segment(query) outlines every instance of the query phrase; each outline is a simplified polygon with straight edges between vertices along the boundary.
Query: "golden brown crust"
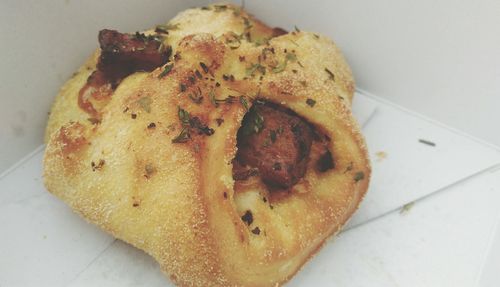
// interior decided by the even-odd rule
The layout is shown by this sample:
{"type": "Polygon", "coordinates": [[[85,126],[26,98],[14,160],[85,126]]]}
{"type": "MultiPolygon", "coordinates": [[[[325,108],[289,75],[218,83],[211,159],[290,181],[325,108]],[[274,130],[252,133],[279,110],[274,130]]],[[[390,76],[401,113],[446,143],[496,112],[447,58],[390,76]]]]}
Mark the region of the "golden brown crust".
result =
{"type": "MultiPolygon", "coordinates": [[[[253,41],[263,41],[273,36],[273,29],[265,25],[261,22],[238,7],[233,5],[227,4],[225,9],[219,8],[213,8],[218,5],[212,5],[205,9],[198,8],[185,10],[169,21],[167,26],[174,27],[169,32],[164,44],[173,46],[174,54],[179,43],[184,37],[199,33],[208,33],[217,37],[229,32],[239,35],[244,34],[248,32],[253,41]]],[[[91,117],[73,103],[78,99],[78,92],[84,84],[89,76],[96,68],[97,60],[100,54],[99,48],[93,54],[77,72],[64,84],[56,98],[52,107],[45,134],[45,142],[47,142],[51,134],[60,128],[62,125],[71,121],[78,121],[83,124],[91,125],[87,118],[91,117]]],[[[101,109],[108,103],[105,101],[95,108],[101,109]]],[[[154,29],[144,31],[148,34],[154,33],[154,29]]]]}
{"type": "MultiPolygon", "coordinates": [[[[48,141],[44,162],[44,178],[48,190],[63,200],[90,222],[98,225],[115,236],[147,252],[159,262],[162,269],[177,284],[184,286],[272,286],[288,281],[332,233],[336,233],[357,208],[368,187],[370,168],[365,144],[349,108],[354,86],[350,70],[336,46],[325,37],[305,32],[295,32],[270,39],[268,44],[256,45],[255,39],[271,37],[273,31],[235,7],[229,6],[221,11],[211,6],[209,10],[191,9],[178,15],[170,22],[179,25],[166,40],[178,55],[171,72],[166,77],[159,77],[162,67],[150,73],[136,73],[126,78],[118,87],[108,102],[99,107],[103,121],[96,126],[88,122],[76,104],[77,93],[90,73],[85,66],[64,86],[55,102],[47,130],[48,141]],[[247,108],[241,99],[245,99],[249,106],[256,97],[284,105],[299,114],[332,139],[329,147],[334,155],[336,168],[325,173],[317,173],[311,167],[290,196],[273,202],[263,199],[268,193],[263,184],[234,185],[231,162],[236,154],[236,134],[247,108]],[[186,143],[172,143],[183,127],[178,115],[180,107],[215,131],[213,135],[199,135],[191,130],[191,138],[186,143]],[[237,47],[227,39],[242,33],[250,26],[255,27],[248,42],[244,36],[237,47]],[[253,214],[253,221],[249,226],[239,218],[248,210],[253,214]],[[194,102],[190,95],[199,91],[203,97],[201,103],[194,102]],[[202,75],[193,82],[190,78],[197,69],[202,75]],[[222,103],[230,95],[234,97],[232,103],[222,103]],[[210,71],[204,71],[200,64],[205,63],[210,71]],[[308,98],[316,103],[312,106],[307,103],[308,98]],[[227,75],[233,75],[235,80],[227,80],[227,75]],[[260,233],[252,232],[258,226],[260,233]]],[[[85,65],[95,69],[95,56],[85,65]]]]}

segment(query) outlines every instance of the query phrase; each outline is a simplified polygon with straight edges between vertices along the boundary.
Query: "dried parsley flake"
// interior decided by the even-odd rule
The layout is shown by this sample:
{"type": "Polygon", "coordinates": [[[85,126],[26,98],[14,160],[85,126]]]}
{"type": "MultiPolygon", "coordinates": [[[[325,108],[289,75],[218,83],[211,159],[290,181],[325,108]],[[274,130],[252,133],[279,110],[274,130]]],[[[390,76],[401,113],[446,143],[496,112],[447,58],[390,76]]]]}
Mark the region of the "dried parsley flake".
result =
{"type": "Polygon", "coordinates": [[[245,96],[240,96],[240,102],[243,106],[246,109],[244,110],[248,112],[249,108],[248,103],[245,96]]]}
{"type": "Polygon", "coordinates": [[[189,131],[187,127],[184,127],[181,131],[178,136],[173,139],[172,138],[172,143],[183,143],[187,142],[190,138],[190,136],[189,131]]]}
{"type": "Polygon", "coordinates": [[[169,34],[168,33],[169,30],[178,30],[179,28],[179,24],[173,24],[167,23],[169,24],[161,25],[157,25],[154,32],[165,33],[169,34]]]}
{"type": "Polygon", "coordinates": [[[162,78],[166,76],[171,71],[173,67],[173,63],[172,63],[165,65],[164,69],[158,76],[158,78],[162,78]]]}
{"type": "Polygon", "coordinates": [[[150,114],[151,111],[151,104],[152,102],[150,97],[141,97],[137,102],[143,110],[150,114]]]}
{"type": "Polygon", "coordinates": [[[307,102],[305,103],[311,107],[315,107],[314,106],[316,103],[316,101],[312,99],[308,98],[306,101],[307,102]]]}
{"type": "Polygon", "coordinates": [[[324,69],[325,71],[328,75],[330,80],[335,81],[335,77],[333,72],[332,72],[327,68],[324,69]]]}
{"type": "Polygon", "coordinates": [[[354,176],[354,181],[357,182],[363,180],[365,175],[364,176],[364,172],[360,171],[358,171],[354,176]]]}

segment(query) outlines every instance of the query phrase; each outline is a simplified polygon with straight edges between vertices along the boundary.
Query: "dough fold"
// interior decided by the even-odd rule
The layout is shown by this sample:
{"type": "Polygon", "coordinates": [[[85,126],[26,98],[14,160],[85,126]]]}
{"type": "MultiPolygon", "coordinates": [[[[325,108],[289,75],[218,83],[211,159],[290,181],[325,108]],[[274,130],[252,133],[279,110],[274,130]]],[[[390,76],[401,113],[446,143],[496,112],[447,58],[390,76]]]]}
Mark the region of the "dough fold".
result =
{"type": "MultiPolygon", "coordinates": [[[[85,219],[117,237],[148,253],[158,261],[162,271],[180,286],[273,286],[288,281],[322,245],[327,238],[338,231],[357,208],[368,188],[370,169],[366,147],[350,108],[354,87],[351,71],[337,47],[325,36],[307,32],[292,32],[284,34],[280,30],[269,28],[237,7],[229,5],[213,5],[182,12],[167,24],[168,34],[162,34],[164,45],[172,46],[172,57],[167,63],[150,72],[136,72],[124,78],[109,97],[93,103],[101,118],[97,122],[78,106],[78,94],[95,68],[101,51],[96,52],[62,88],[54,103],[46,132],[47,146],[44,161],[44,180],[48,191],[60,198],[85,219]],[[333,159],[334,167],[324,171],[317,171],[312,151],[305,175],[289,190],[273,190],[261,182],[258,175],[242,181],[233,180],[233,162],[237,152],[237,134],[245,114],[258,102],[269,102],[290,110],[302,118],[324,139],[333,159]]],[[[159,33],[152,29],[145,34],[159,33]]]]}

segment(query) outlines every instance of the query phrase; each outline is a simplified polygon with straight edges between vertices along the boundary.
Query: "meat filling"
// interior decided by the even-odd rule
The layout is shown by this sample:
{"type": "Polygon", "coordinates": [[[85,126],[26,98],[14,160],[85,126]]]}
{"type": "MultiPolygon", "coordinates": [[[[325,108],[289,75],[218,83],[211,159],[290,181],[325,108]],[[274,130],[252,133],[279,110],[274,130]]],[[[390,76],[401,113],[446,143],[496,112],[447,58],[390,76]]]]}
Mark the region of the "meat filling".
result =
{"type": "Polygon", "coordinates": [[[296,114],[289,110],[274,104],[257,102],[245,116],[241,127],[237,134],[238,150],[235,160],[237,168],[233,169],[233,177],[238,180],[245,179],[245,175],[251,174],[241,166],[256,168],[263,182],[268,185],[275,188],[288,188],[296,184],[305,174],[314,134],[312,128],[296,114]]]}
{"type": "Polygon", "coordinates": [[[140,33],[132,34],[125,34],[112,30],[105,29],[100,31],[98,37],[101,50],[101,55],[97,67],[99,71],[103,72],[106,78],[112,83],[116,83],[125,77],[136,71],[151,71],[167,62],[171,52],[167,47],[163,46],[162,41],[155,36],[147,36],[140,33]]]}
{"type": "Polygon", "coordinates": [[[161,39],[155,36],[147,36],[141,33],[131,34],[125,34],[112,30],[104,29],[99,32],[98,38],[101,50],[101,54],[97,66],[97,70],[90,75],[85,86],[80,90],[78,102],[80,107],[92,116],[98,119],[99,115],[89,99],[101,100],[111,95],[113,91],[124,78],[133,73],[139,71],[151,71],[167,62],[171,53],[171,49],[163,45],[161,39]]]}

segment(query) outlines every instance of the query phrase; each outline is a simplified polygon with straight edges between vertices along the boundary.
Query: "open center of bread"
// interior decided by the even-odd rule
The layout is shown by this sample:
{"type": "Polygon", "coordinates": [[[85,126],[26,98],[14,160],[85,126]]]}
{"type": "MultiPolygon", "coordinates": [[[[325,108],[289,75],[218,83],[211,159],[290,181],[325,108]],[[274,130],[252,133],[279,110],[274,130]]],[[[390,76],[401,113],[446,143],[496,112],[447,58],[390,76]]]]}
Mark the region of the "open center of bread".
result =
{"type": "Polygon", "coordinates": [[[281,105],[266,101],[256,100],[252,107],[244,117],[237,135],[237,153],[233,163],[233,178],[243,184],[257,181],[263,183],[269,192],[273,193],[275,197],[291,193],[293,189],[303,178],[309,165],[314,167],[315,171],[322,173],[334,168],[334,161],[333,156],[328,147],[329,138],[319,132],[315,127],[293,111],[281,105]]]}

